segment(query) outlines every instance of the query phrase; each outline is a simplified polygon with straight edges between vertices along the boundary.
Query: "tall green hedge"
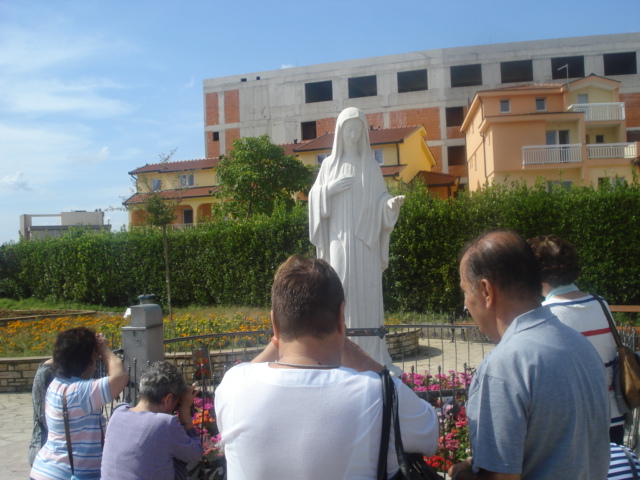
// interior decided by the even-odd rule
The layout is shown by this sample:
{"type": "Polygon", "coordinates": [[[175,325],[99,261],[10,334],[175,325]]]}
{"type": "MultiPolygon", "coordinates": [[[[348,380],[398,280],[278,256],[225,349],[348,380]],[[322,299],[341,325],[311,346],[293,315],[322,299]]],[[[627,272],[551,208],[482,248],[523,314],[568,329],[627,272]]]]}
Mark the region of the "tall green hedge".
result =
{"type": "MultiPolygon", "coordinates": [[[[574,187],[567,191],[561,188],[548,193],[544,184],[531,187],[516,182],[490,187],[480,192],[462,194],[455,199],[442,200],[433,196],[420,184],[399,187],[397,191],[407,197],[391,239],[390,265],[384,276],[386,309],[397,311],[453,310],[461,308],[462,300],[458,285],[458,253],[466,241],[489,228],[512,228],[526,238],[541,234],[556,233],[575,243],[583,264],[583,273],[578,283],[585,291],[598,292],[614,304],[640,304],[640,187],[637,183],[596,190],[586,187],[574,187]]],[[[62,238],[6,244],[0,247],[0,296],[16,298],[31,296],[121,307],[132,304],[140,293],[155,293],[164,303],[165,291],[161,233],[153,229],[135,229],[129,232],[90,234],[77,229],[62,238]]],[[[293,253],[314,254],[314,248],[309,244],[306,206],[300,203],[291,212],[278,207],[272,217],[259,217],[247,222],[225,221],[207,224],[169,234],[173,305],[268,305],[270,284],[277,265],[293,253]]]]}

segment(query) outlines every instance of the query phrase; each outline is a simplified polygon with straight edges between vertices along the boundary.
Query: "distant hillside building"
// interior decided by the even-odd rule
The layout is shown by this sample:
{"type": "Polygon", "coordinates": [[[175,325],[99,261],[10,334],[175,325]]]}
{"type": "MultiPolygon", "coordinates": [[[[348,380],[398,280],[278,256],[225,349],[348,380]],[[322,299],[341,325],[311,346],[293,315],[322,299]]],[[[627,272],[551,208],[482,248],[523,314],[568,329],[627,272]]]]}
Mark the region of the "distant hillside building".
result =
{"type": "Polygon", "coordinates": [[[372,129],[391,129],[422,125],[425,130],[424,138],[435,161],[432,171],[461,177],[461,184],[468,183],[465,137],[460,129],[472,101],[478,91],[533,83],[566,82],[594,74],[619,82],[619,101],[624,103],[626,112],[626,141],[640,140],[640,79],[637,68],[640,33],[630,33],[440,49],[206,79],[203,83],[206,157],[214,158],[228,151],[235,138],[268,134],[274,143],[283,144],[309,141],[334,131],[335,121],[340,111],[349,106],[360,108],[366,114],[372,129]]]}
{"type": "Polygon", "coordinates": [[[82,211],[64,212],[57,214],[24,214],[20,216],[20,235],[23,240],[29,240],[40,239],[50,237],[60,237],[71,228],[78,227],[85,228],[93,232],[110,231],[112,225],[104,224],[104,212],[100,210],[93,212],[82,211]],[[33,225],[33,218],[56,217],[60,219],[60,225],[49,225],[37,226],[33,225]]]}

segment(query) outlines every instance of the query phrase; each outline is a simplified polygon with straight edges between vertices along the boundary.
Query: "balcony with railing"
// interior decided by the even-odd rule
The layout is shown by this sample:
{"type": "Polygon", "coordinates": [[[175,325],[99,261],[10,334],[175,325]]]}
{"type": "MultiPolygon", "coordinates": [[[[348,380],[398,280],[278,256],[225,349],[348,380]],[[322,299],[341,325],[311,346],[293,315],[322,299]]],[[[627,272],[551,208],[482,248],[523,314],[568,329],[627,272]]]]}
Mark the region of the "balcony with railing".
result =
{"type": "Polygon", "coordinates": [[[550,164],[582,163],[582,144],[565,144],[563,145],[548,145],[522,146],[522,157],[523,165],[550,164]]]}
{"type": "Polygon", "coordinates": [[[567,110],[570,112],[584,113],[585,122],[604,121],[620,121],[625,120],[625,110],[623,102],[614,102],[612,103],[599,103],[577,104],[570,105],[567,110]]]}
{"type": "Polygon", "coordinates": [[[587,155],[589,159],[633,159],[637,157],[636,143],[616,143],[612,144],[595,144],[587,145],[587,155]]]}

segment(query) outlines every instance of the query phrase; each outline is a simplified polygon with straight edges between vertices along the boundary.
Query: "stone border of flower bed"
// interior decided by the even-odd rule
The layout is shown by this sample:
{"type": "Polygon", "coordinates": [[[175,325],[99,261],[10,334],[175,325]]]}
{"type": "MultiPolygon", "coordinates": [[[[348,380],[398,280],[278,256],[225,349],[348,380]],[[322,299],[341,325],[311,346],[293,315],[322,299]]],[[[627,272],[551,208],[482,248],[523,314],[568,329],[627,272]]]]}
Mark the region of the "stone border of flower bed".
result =
{"type": "MultiPolygon", "coordinates": [[[[58,311],[49,311],[46,313],[31,315],[26,315],[14,317],[0,318],[0,326],[5,326],[11,322],[18,321],[27,322],[39,320],[45,318],[75,317],[78,316],[96,316],[98,312],[93,310],[60,310],[58,311]]],[[[22,312],[29,313],[29,310],[14,310],[14,312],[22,312]]]]}

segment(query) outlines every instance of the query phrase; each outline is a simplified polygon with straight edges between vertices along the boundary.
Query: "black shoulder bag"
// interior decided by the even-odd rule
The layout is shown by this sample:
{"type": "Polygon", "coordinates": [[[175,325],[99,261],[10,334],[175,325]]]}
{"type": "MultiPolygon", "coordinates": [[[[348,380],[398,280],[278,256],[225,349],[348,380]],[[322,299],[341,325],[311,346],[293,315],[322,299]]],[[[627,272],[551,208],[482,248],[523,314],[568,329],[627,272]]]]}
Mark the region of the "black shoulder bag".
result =
{"type": "Polygon", "coordinates": [[[377,480],[387,480],[387,455],[389,443],[391,425],[393,422],[396,452],[400,470],[391,480],[445,480],[434,469],[425,462],[422,454],[406,453],[403,447],[399,420],[397,392],[393,380],[385,366],[380,374],[382,380],[383,402],[383,411],[382,428],[377,480]]]}

